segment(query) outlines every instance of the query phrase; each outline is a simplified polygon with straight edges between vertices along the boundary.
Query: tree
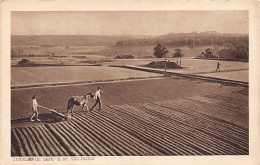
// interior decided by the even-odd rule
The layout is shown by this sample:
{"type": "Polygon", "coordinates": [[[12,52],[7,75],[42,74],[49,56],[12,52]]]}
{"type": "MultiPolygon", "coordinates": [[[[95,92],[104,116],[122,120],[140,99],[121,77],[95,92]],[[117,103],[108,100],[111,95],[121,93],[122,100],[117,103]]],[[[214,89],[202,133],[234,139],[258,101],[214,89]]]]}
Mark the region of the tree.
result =
{"type": "Polygon", "coordinates": [[[207,48],[205,51],[205,52],[204,56],[208,58],[214,57],[213,56],[213,50],[211,48],[207,48]]]}
{"type": "Polygon", "coordinates": [[[158,43],[156,47],[154,47],[154,56],[158,58],[162,58],[165,57],[166,59],[166,55],[168,52],[167,47],[161,43],[159,43],[159,45],[158,43]]]}
{"type": "Polygon", "coordinates": [[[176,50],[175,48],[175,54],[174,52],[173,57],[177,57],[177,64],[178,62],[179,57],[180,59],[180,66],[181,64],[181,57],[183,57],[183,56],[182,52],[181,54],[182,50],[177,48],[176,50]]]}
{"type": "Polygon", "coordinates": [[[175,54],[174,52],[173,57],[182,57],[184,55],[180,52],[182,52],[182,50],[177,48],[176,50],[175,48],[175,54]]]}
{"type": "Polygon", "coordinates": [[[163,58],[164,56],[165,64],[165,76],[167,76],[167,70],[166,72],[167,66],[166,54],[168,53],[167,47],[161,43],[158,43],[156,47],[154,47],[154,53],[155,57],[159,58],[163,58]]]}

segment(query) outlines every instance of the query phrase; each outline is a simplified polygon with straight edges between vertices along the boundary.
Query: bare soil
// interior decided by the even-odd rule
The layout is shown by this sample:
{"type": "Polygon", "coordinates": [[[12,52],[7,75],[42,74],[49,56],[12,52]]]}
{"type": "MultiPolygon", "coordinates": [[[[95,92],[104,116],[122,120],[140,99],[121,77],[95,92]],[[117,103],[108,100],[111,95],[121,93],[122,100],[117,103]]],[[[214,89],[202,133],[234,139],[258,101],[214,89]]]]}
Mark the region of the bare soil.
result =
{"type": "MultiPolygon", "coordinates": [[[[124,82],[110,83],[99,84],[89,85],[83,85],[60,87],[39,88],[25,89],[11,90],[11,119],[16,119],[24,117],[24,118],[28,117],[32,114],[32,110],[31,97],[36,94],[37,98],[38,104],[47,107],[52,108],[56,108],[62,112],[66,112],[67,103],[68,99],[72,96],[81,96],[91,91],[94,92],[99,85],[104,89],[104,93],[102,94],[102,98],[103,106],[146,102],[158,100],[172,99],[205,94],[212,94],[216,93],[218,94],[227,95],[231,92],[239,91],[245,89],[240,87],[224,87],[220,88],[218,84],[214,83],[210,83],[199,81],[193,81],[172,77],[167,78],[152,80],[145,80],[124,82]]],[[[46,110],[39,108],[40,118],[42,114],[49,113],[46,110]]],[[[94,105],[94,100],[90,100],[89,105],[90,106],[94,105]]],[[[75,107],[75,110],[79,110],[79,107],[75,107]]]]}
{"type": "MultiPolygon", "coordinates": [[[[249,132],[248,125],[249,121],[248,100],[248,96],[245,89],[225,87],[216,89],[214,94],[210,89],[214,86],[204,84],[209,90],[199,93],[195,91],[198,95],[172,99],[163,97],[159,92],[152,93],[161,98],[156,100],[138,104],[139,100],[128,104],[114,105],[105,106],[101,111],[97,110],[87,114],[82,114],[77,112],[70,122],[51,122],[44,124],[40,122],[36,125],[28,122],[26,126],[13,127],[11,130],[11,155],[14,156],[115,156],[142,156],[205,155],[249,155],[249,132]]],[[[140,99],[140,94],[132,95],[124,95],[122,101],[117,95],[113,96],[118,99],[118,103],[122,103],[125,97],[131,98],[134,96],[140,99]]],[[[169,93],[162,91],[168,96],[169,93]]],[[[148,94],[143,94],[144,98],[148,94]]],[[[141,89],[141,92],[147,93],[141,89]]],[[[124,91],[129,93],[129,90],[124,91]]]]}

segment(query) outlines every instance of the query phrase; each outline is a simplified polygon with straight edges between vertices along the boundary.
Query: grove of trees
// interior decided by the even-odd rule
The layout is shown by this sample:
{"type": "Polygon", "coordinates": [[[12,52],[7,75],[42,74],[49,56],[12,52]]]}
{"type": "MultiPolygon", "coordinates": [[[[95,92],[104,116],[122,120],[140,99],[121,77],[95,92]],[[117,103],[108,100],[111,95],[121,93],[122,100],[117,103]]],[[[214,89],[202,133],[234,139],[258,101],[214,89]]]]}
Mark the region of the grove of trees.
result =
{"type": "MultiPolygon", "coordinates": [[[[123,40],[117,41],[116,46],[147,46],[158,45],[153,49],[155,50],[154,55],[159,58],[162,58],[164,54],[159,51],[164,51],[163,46],[160,44],[163,43],[166,45],[172,47],[176,47],[187,46],[191,48],[191,49],[197,46],[203,46],[216,47],[216,49],[208,48],[200,54],[202,57],[209,58],[220,58],[228,60],[237,60],[248,61],[249,57],[249,38],[248,34],[228,34],[212,32],[203,32],[201,33],[194,32],[190,33],[172,33],[160,36],[140,39],[133,39],[123,40]],[[219,50],[218,47],[224,47],[224,49],[219,50]]],[[[176,50],[172,57],[179,57],[182,55],[181,50],[176,50]]]]}
{"type": "Polygon", "coordinates": [[[216,33],[208,32],[198,33],[195,32],[191,33],[172,33],[160,36],[154,37],[149,37],[140,39],[136,39],[120,40],[115,43],[116,46],[147,46],[156,45],[161,42],[168,46],[187,46],[191,48],[192,48],[196,46],[205,46],[210,45],[225,46],[226,44],[233,43],[237,44],[242,43],[248,43],[249,38],[247,34],[232,34],[216,33]]]}
{"type": "Polygon", "coordinates": [[[248,61],[249,59],[249,45],[244,43],[240,44],[233,44],[229,43],[231,44],[227,44],[225,48],[217,51],[210,48],[205,49],[205,51],[201,53],[201,57],[202,56],[206,58],[218,58],[226,60],[244,61],[248,61]]]}

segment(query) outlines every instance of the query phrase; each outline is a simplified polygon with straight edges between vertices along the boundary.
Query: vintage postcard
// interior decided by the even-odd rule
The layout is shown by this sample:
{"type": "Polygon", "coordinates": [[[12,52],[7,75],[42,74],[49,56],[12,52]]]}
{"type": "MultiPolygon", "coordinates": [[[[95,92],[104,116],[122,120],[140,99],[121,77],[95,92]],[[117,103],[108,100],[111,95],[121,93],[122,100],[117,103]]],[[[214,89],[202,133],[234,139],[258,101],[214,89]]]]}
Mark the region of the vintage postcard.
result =
{"type": "Polygon", "coordinates": [[[23,1],[9,0],[1,2],[1,102],[1,152],[0,161],[2,165],[18,164],[165,164],[259,164],[259,11],[259,1],[233,1],[229,0],[215,1],[116,1],[23,1]]]}

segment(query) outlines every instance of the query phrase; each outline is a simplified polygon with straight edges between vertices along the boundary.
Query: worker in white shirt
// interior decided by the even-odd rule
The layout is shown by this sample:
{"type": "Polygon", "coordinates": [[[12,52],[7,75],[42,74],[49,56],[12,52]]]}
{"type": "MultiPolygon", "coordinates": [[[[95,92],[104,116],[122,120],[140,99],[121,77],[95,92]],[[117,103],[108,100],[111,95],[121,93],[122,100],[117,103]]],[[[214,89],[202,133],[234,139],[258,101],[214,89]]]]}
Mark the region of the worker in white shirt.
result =
{"type": "Polygon", "coordinates": [[[99,105],[99,110],[102,110],[101,93],[103,93],[103,90],[99,87],[98,86],[97,90],[94,95],[94,100],[95,98],[96,102],[90,110],[93,110],[98,103],[99,105]]]}
{"type": "Polygon", "coordinates": [[[38,119],[38,112],[37,108],[38,104],[36,98],[36,97],[34,94],[32,98],[33,100],[32,101],[32,105],[33,113],[31,117],[31,121],[36,121],[33,119],[36,114],[36,119],[37,121],[41,121],[42,120],[38,119]]]}

